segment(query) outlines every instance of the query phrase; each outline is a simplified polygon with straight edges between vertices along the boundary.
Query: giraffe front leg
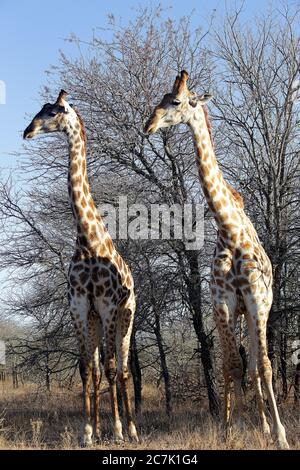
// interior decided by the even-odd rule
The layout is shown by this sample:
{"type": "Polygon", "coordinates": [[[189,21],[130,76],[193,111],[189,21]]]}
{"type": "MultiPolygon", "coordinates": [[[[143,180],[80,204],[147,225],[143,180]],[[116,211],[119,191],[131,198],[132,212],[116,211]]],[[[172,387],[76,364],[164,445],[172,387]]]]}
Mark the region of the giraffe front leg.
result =
{"type": "Polygon", "coordinates": [[[241,423],[243,407],[242,386],[243,368],[241,358],[237,346],[235,335],[234,322],[236,306],[236,298],[234,294],[226,293],[220,293],[218,298],[214,300],[214,316],[220,339],[223,356],[223,367],[225,383],[224,404],[224,423],[227,427],[230,420],[230,413],[231,401],[230,396],[231,378],[234,384],[235,405],[238,421],[241,423]]]}
{"type": "Polygon", "coordinates": [[[119,414],[117,396],[117,390],[116,386],[117,372],[116,364],[115,347],[116,331],[116,327],[114,321],[109,326],[105,324],[105,341],[106,345],[105,362],[105,373],[109,384],[110,392],[110,397],[112,414],[114,426],[114,433],[116,442],[123,441],[122,425],[119,414]]]}
{"type": "Polygon", "coordinates": [[[90,307],[88,299],[86,295],[80,295],[75,293],[69,297],[71,315],[75,330],[80,352],[80,360],[79,367],[83,388],[83,430],[81,438],[81,445],[88,446],[92,445],[92,441],[93,429],[91,423],[90,388],[91,390],[93,362],[93,340],[94,336],[91,333],[88,316],[90,307]]]}
{"type": "Polygon", "coordinates": [[[83,427],[82,446],[92,446],[92,441],[93,429],[91,423],[91,416],[90,395],[90,391],[92,379],[92,361],[86,358],[82,358],[80,362],[80,373],[82,381],[83,387],[83,408],[84,422],[83,427]]]}

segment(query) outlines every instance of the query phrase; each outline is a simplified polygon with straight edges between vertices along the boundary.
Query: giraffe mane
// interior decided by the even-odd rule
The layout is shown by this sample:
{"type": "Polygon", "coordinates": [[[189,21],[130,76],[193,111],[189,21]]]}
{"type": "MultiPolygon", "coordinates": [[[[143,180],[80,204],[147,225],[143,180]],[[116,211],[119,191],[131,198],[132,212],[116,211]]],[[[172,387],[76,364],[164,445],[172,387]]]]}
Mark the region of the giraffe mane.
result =
{"type": "Polygon", "coordinates": [[[82,118],[77,109],[73,106],[72,107],[76,114],[78,118],[80,125],[80,131],[81,137],[85,143],[86,145],[87,141],[87,138],[84,123],[82,118]]]}
{"type": "Polygon", "coordinates": [[[207,129],[209,134],[212,147],[214,147],[213,137],[212,136],[212,129],[208,114],[208,111],[206,106],[202,106],[204,113],[207,129]]]}
{"type": "MultiPolygon", "coordinates": [[[[230,185],[231,184],[226,183],[227,187],[231,193],[236,203],[243,209],[244,207],[244,202],[243,198],[239,192],[230,185]]],[[[206,123],[207,129],[209,134],[212,147],[214,147],[213,137],[212,136],[212,129],[208,114],[208,111],[206,106],[202,106],[203,108],[206,123]]]]}
{"type": "Polygon", "coordinates": [[[230,184],[226,183],[227,185],[227,187],[230,191],[234,199],[239,206],[243,209],[244,207],[244,202],[243,198],[239,192],[233,188],[230,184]]]}

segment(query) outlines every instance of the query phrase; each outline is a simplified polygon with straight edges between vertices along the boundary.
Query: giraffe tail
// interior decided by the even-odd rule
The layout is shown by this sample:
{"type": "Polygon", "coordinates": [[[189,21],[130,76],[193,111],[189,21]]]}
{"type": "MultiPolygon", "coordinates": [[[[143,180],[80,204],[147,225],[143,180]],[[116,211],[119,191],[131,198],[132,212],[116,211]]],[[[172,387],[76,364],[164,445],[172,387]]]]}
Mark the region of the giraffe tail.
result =
{"type": "Polygon", "coordinates": [[[242,363],[243,372],[242,379],[242,388],[245,395],[246,392],[246,382],[247,364],[247,356],[245,346],[244,348],[243,344],[240,344],[239,349],[239,353],[241,357],[242,363]]]}

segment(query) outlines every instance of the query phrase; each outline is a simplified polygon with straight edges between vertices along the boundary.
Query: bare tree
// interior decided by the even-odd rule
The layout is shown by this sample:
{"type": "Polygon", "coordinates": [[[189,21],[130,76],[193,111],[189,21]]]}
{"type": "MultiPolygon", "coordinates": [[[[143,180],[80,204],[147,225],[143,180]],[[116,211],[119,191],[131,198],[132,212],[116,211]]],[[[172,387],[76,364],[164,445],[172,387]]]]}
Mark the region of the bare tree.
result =
{"type": "Polygon", "coordinates": [[[252,29],[243,23],[239,11],[225,17],[223,27],[216,32],[216,47],[213,53],[217,59],[219,78],[215,102],[217,110],[215,117],[218,128],[216,140],[224,172],[246,199],[246,206],[256,226],[273,265],[274,290],[274,300],[268,324],[269,355],[272,362],[275,389],[279,367],[281,371],[283,397],[287,397],[287,374],[286,370],[291,344],[287,339],[294,336],[296,313],[300,311],[299,293],[295,283],[297,276],[299,257],[299,141],[300,137],[299,94],[300,43],[297,28],[299,21],[299,11],[294,8],[280,10],[261,17],[252,29]],[[235,160],[234,166],[232,162],[233,156],[235,160]]]}

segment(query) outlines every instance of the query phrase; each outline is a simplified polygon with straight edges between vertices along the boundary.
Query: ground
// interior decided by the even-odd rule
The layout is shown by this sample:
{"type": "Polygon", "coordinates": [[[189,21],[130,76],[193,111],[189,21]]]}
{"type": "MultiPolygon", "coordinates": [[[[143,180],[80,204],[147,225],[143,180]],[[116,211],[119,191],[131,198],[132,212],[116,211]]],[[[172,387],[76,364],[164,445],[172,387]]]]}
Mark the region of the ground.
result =
{"type": "MultiPolygon", "coordinates": [[[[143,390],[143,398],[144,402],[142,416],[136,421],[142,442],[138,445],[132,444],[127,440],[122,444],[115,444],[112,439],[112,424],[110,415],[107,389],[104,383],[101,406],[102,418],[103,442],[94,446],[95,449],[103,449],[107,450],[116,449],[186,449],[190,450],[201,449],[276,449],[274,445],[266,440],[259,430],[257,413],[252,409],[245,411],[244,423],[242,427],[234,426],[230,437],[225,441],[220,425],[212,420],[207,410],[196,403],[175,404],[174,409],[174,414],[169,420],[165,415],[163,407],[163,397],[160,391],[154,387],[145,386],[143,390]]],[[[25,385],[13,390],[9,382],[0,382],[0,449],[79,449],[78,433],[81,421],[81,393],[79,386],[70,391],[56,387],[50,394],[44,393],[34,385],[25,385]]],[[[292,449],[300,449],[300,440],[299,411],[292,403],[280,405],[279,410],[286,428],[288,440],[292,449]]]]}

